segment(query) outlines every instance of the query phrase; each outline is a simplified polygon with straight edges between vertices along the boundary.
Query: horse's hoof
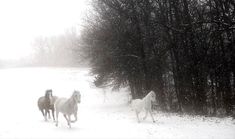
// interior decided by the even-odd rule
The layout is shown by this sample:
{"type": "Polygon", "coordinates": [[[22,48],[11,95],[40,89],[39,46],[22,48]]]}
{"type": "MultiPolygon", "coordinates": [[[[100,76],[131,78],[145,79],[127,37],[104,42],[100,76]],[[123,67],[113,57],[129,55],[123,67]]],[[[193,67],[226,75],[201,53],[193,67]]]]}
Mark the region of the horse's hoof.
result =
{"type": "Polygon", "coordinates": [[[76,121],[77,120],[73,120],[72,122],[71,120],[71,123],[75,123],[76,121]]]}

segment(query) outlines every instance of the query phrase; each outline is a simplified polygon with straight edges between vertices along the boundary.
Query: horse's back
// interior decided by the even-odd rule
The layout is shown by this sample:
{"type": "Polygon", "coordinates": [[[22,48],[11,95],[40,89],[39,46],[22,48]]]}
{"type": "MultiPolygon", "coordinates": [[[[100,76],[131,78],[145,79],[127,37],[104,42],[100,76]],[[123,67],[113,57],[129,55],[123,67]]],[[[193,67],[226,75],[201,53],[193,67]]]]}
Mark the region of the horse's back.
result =
{"type": "Polygon", "coordinates": [[[57,98],[55,101],[55,107],[63,105],[67,100],[67,98],[57,98]]]}
{"type": "Polygon", "coordinates": [[[57,98],[54,105],[57,112],[58,111],[64,111],[65,108],[63,107],[65,103],[67,100],[67,98],[57,98]]]}
{"type": "Polygon", "coordinates": [[[70,115],[71,114],[77,113],[77,109],[78,109],[76,102],[73,106],[73,104],[71,105],[68,101],[70,100],[66,98],[58,98],[55,102],[55,106],[54,104],[56,112],[59,112],[70,115]]]}

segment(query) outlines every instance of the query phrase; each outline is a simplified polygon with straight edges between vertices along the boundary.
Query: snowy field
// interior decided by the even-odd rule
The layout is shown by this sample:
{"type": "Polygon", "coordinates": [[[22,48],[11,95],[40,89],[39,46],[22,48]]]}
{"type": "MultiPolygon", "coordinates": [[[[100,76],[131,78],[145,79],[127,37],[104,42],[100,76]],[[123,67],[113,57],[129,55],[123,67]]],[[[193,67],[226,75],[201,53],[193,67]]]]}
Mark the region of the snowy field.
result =
{"type": "Polygon", "coordinates": [[[212,118],[185,116],[179,116],[176,114],[166,114],[155,111],[154,116],[157,121],[156,123],[152,123],[150,117],[141,123],[137,123],[135,115],[128,104],[128,91],[123,89],[118,92],[111,92],[109,89],[105,90],[106,95],[103,94],[104,90],[96,88],[91,84],[92,78],[88,73],[88,69],[64,68],[19,68],[15,69],[0,69],[0,108],[1,112],[0,121],[0,137],[5,139],[10,138],[146,138],[155,139],[172,138],[176,139],[179,138],[222,139],[235,139],[235,121],[230,118],[225,118],[221,119],[217,118],[212,118]],[[81,104],[79,105],[78,116],[78,120],[76,123],[72,123],[72,128],[69,129],[63,116],[59,115],[59,125],[57,128],[51,119],[47,122],[45,122],[43,117],[37,106],[37,99],[44,94],[45,90],[50,88],[53,89],[53,94],[62,97],[70,97],[74,89],[78,90],[82,93],[81,104]]]}

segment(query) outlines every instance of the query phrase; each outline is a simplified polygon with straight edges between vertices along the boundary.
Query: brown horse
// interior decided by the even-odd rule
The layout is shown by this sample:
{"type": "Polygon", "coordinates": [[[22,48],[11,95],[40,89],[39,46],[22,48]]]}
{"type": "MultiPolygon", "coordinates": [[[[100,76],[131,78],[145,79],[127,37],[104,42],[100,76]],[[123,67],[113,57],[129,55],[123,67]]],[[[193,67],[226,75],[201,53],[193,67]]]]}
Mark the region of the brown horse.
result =
{"type": "Polygon", "coordinates": [[[47,120],[47,115],[48,113],[48,118],[50,118],[50,112],[49,110],[53,111],[52,112],[53,118],[55,122],[54,111],[54,104],[57,98],[57,97],[52,95],[52,90],[50,89],[48,90],[46,90],[45,95],[45,96],[40,97],[38,100],[38,107],[45,119],[46,122],[47,120]]]}

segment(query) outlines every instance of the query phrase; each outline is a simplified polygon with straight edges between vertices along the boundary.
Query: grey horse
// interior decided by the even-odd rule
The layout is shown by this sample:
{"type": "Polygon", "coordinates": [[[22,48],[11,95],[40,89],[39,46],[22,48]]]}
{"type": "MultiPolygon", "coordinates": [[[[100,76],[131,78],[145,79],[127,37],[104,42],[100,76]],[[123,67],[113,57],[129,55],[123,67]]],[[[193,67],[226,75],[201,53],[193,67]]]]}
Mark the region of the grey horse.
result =
{"type": "Polygon", "coordinates": [[[40,97],[38,100],[38,107],[45,119],[46,122],[47,120],[47,113],[49,118],[50,118],[50,112],[49,110],[53,111],[52,112],[53,118],[55,122],[54,111],[54,104],[57,98],[57,97],[52,95],[52,91],[53,90],[50,89],[46,90],[45,95],[45,96],[40,97]]]}
{"type": "Polygon", "coordinates": [[[78,108],[77,103],[80,103],[81,97],[81,95],[79,91],[74,91],[72,95],[69,99],[65,98],[58,98],[55,103],[56,119],[56,126],[58,126],[58,120],[59,112],[61,112],[64,116],[67,121],[68,126],[71,128],[71,123],[73,123],[77,121],[77,112],[78,108]],[[75,120],[71,121],[71,115],[73,114],[75,118],[75,120]]]}

